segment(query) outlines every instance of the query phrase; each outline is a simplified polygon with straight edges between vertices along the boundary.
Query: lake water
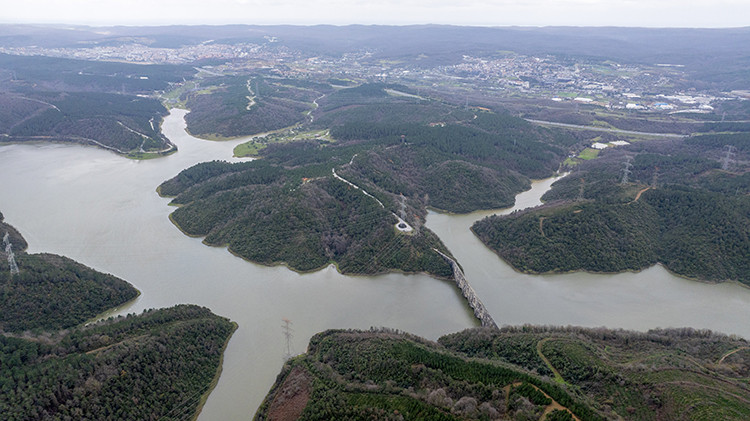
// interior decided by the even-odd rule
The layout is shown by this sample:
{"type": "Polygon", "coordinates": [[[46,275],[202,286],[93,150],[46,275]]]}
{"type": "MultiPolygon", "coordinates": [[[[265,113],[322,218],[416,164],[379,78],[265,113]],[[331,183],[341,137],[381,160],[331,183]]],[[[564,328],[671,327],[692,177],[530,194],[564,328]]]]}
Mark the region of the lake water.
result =
{"type": "Polygon", "coordinates": [[[662,327],[685,327],[704,328],[750,338],[750,289],[733,283],[711,284],[688,280],[675,276],[661,266],[655,266],[637,273],[604,274],[578,273],[551,275],[530,275],[519,273],[482,244],[469,228],[475,221],[495,213],[503,214],[541,204],[539,199],[555,180],[549,179],[533,183],[532,189],[517,196],[515,208],[496,211],[486,211],[463,215],[447,215],[434,212],[429,213],[426,225],[438,234],[463,267],[466,276],[498,325],[543,324],[622,328],[640,330],[662,327]]]}
{"type": "MultiPolygon", "coordinates": [[[[311,335],[329,328],[393,327],[431,339],[478,325],[455,285],[422,275],[393,274],[374,277],[346,277],[331,267],[309,274],[298,274],[283,267],[264,267],[233,257],[226,249],[204,246],[199,239],[186,237],[168,220],[169,200],[158,196],[154,190],[162,182],[195,163],[216,159],[231,160],[233,146],[243,141],[211,142],[195,139],[184,132],[184,111],[176,110],[164,121],[163,132],[180,148],[177,154],[149,161],[132,161],[100,149],[76,145],[34,144],[0,146],[0,212],[29,240],[29,253],[48,252],[65,255],[101,271],[111,273],[133,283],[142,293],[141,298],[114,313],[121,314],[183,303],[200,304],[240,324],[225,353],[224,370],[199,419],[204,420],[234,420],[251,418],[282,366],[285,343],[281,328],[283,317],[293,321],[293,350],[303,353],[311,335]]],[[[518,274],[485,247],[467,229],[481,214],[450,216],[430,212],[426,224],[438,233],[465,269],[466,275],[498,324],[567,324],[645,329],[660,326],[686,326],[703,327],[750,337],[750,290],[731,284],[709,285],[676,278],[658,266],[637,274],[533,276],[518,274]]],[[[533,206],[552,181],[536,182],[532,190],[519,196],[519,206],[533,206]]]]}

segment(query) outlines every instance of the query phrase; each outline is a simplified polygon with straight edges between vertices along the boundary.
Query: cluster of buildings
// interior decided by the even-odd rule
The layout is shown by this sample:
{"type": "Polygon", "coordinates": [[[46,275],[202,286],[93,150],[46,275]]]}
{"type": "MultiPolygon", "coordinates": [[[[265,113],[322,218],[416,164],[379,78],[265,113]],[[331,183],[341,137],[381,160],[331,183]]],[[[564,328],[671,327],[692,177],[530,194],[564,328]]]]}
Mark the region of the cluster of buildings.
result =
{"type": "Polygon", "coordinates": [[[101,61],[118,61],[149,64],[187,64],[204,60],[227,60],[266,57],[278,53],[269,51],[265,45],[255,44],[221,44],[209,42],[205,42],[200,44],[183,46],[178,48],[169,48],[153,47],[140,43],[131,43],[119,45],[103,46],[94,46],[83,48],[48,48],[35,46],[25,47],[0,47],[0,53],[29,56],[33,55],[101,61]]]}
{"type": "MultiPolygon", "coordinates": [[[[413,62],[385,62],[374,59],[374,53],[366,50],[348,53],[335,57],[310,56],[290,50],[276,43],[276,39],[268,38],[265,43],[222,44],[211,41],[174,48],[156,48],[136,39],[122,45],[98,45],[75,48],[0,47],[0,53],[20,55],[38,55],[93,60],[182,64],[199,62],[203,60],[226,60],[227,64],[215,67],[221,72],[228,73],[255,68],[271,68],[281,76],[296,77],[327,75],[356,79],[372,79],[397,82],[403,80],[421,81],[438,88],[452,84],[464,84],[489,91],[562,102],[571,102],[617,109],[665,113],[708,113],[713,111],[713,102],[725,99],[705,94],[692,92],[688,94],[680,92],[676,81],[685,78],[684,69],[677,65],[655,64],[651,66],[624,65],[612,61],[600,62],[587,62],[550,56],[538,57],[521,55],[509,52],[495,58],[464,56],[462,62],[451,65],[421,66],[413,62]]],[[[744,96],[729,94],[732,99],[744,96]]]]}
{"type": "Polygon", "coordinates": [[[585,63],[561,59],[552,56],[538,57],[509,54],[505,57],[494,59],[465,56],[461,64],[434,68],[431,77],[442,77],[479,81],[495,89],[516,91],[526,96],[550,99],[557,102],[572,102],[615,109],[669,113],[711,113],[714,108],[711,104],[719,100],[735,98],[723,98],[701,93],[686,94],[675,90],[676,80],[685,77],[684,70],[679,66],[658,64],[648,67],[619,64],[611,61],[600,63],[585,63]]]}

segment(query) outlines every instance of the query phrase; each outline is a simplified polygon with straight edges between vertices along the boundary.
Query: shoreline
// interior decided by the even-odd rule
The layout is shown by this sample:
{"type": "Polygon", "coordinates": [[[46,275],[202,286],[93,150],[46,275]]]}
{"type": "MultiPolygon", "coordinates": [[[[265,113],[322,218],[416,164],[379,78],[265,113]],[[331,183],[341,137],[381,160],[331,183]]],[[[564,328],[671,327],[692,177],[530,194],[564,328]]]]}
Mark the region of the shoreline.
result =
{"type": "Polygon", "coordinates": [[[191,418],[191,421],[196,421],[200,415],[209,397],[218,384],[220,378],[223,371],[223,367],[225,355],[225,352],[232,337],[239,327],[238,323],[232,321],[233,329],[229,336],[224,343],[220,351],[220,360],[214,376],[207,390],[202,394],[199,402],[194,414],[191,418]]]}
{"type": "Polygon", "coordinates": [[[588,270],[584,269],[576,269],[565,271],[553,271],[541,272],[530,270],[522,270],[518,268],[510,262],[497,251],[491,248],[484,243],[471,226],[470,229],[471,233],[483,244],[485,248],[489,250],[516,272],[520,274],[532,276],[555,275],[562,275],[579,273],[583,273],[595,275],[616,275],[624,273],[630,273],[637,274],[642,272],[655,266],[659,266],[665,269],[669,274],[682,279],[709,285],[717,285],[729,283],[734,284],[750,290],[750,285],[741,282],[737,280],[712,280],[695,277],[674,272],[661,262],[657,262],[649,266],[637,269],[626,269],[614,272],[588,270]]]}
{"type": "Polygon", "coordinates": [[[450,278],[444,278],[431,273],[422,271],[418,272],[414,272],[406,271],[395,268],[373,273],[363,273],[359,274],[342,272],[339,268],[338,262],[332,260],[319,267],[307,270],[300,270],[289,266],[287,262],[281,261],[267,263],[255,261],[238,254],[232,250],[229,244],[212,244],[205,242],[206,235],[195,234],[191,234],[185,231],[173,218],[173,213],[169,213],[168,217],[172,224],[186,236],[192,238],[203,238],[202,242],[205,246],[219,248],[225,248],[230,254],[247,262],[257,265],[267,267],[277,267],[281,266],[285,267],[289,270],[299,274],[308,274],[317,272],[322,270],[329,266],[334,266],[337,272],[344,276],[355,277],[378,276],[392,274],[417,275],[422,274],[438,280],[450,280],[450,278]]]}

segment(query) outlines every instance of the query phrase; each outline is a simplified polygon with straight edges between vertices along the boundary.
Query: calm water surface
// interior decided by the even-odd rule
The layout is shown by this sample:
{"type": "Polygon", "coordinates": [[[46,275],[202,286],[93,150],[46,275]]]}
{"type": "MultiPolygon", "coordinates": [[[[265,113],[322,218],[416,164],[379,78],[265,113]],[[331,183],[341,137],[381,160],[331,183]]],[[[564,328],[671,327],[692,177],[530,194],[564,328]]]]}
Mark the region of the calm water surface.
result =
{"type": "Polygon", "coordinates": [[[429,212],[426,225],[438,234],[465,269],[465,274],[496,322],[501,325],[536,324],[599,326],[644,330],[659,327],[684,327],[705,328],[750,338],[750,289],[732,283],[710,284],[687,280],[673,275],[659,265],[637,273],[605,274],[575,273],[560,275],[527,275],[517,272],[481,243],[468,228],[477,220],[495,213],[506,214],[512,211],[541,204],[539,199],[555,180],[549,179],[533,183],[532,189],[517,196],[516,206],[510,209],[479,212],[466,215],[449,215],[429,212]]]}
{"type": "MultiPolygon", "coordinates": [[[[312,334],[330,328],[368,328],[372,326],[389,326],[431,338],[477,325],[455,285],[422,275],[389,275],[373,277],[344,277],[331,267],[303,276],[285,268],[259,266],[234,257],[223,248],[206,247],[199,239],[186,237],[169,222],[168,214],[174,209],[154,192],[160,183],[195,163],[216,159],[231,160],[233,146],[242,141],[210,142],[194,139],[184,131],[184,111],[175,110],[164,122],[163,131],[180,149],[176,155],[148,161],[132,161],[95,148],[54,144],[8,145],[0,147],[0,212],[29,240],[29,252],[50,252],[65,255],[95,268],[124,278],[143,292],[141,298],[115,313],[120,314],[188,302],[205,306],[239,324],[225,355],[224,370],[199,419],[206,420],[250,419],[281,368],[285,344],[281,329],[281,318],[293,320],[295,352],[303,352],[312,334]]],[[[459,216],[451,216],[430,212],[426,225],[438,233],[466,270],[467,276],[498,324],[567,324],[645,329],[660,326],[693,326],[750,336],[750,290],[729,284],[708,285],[676,278],[658,266],[637,274],[532,276],[517,273],[471,235],[468,226],[488,212],[459,216]]],[[[518,207],[534,206],[552,181],[536,182],[532,190],[518,196],[518,207]]]]}
{"type": "Polygon", "coordinates": [[[315,333],[331,328],[368,328],[372,326],[389,326],[435,339],[441,335],[477,325],[453,284],[422,275],[391,275],[372,277],[346,277],[330,267],[311,274],[300,275],[283,267],[267,267],[253,264],[233,256],[226,249],[204,246],[200,240],[183,235],[167,218],[173,208],[154,191],[160,183],[195,163],[215,159],[230,159],[233,147],[241,141],[209,142],[195,139],[186,134],[182,111],[175,111],[164,122],[163,132],[179,147],[179,152],[169,157],[145,161],[133,161],[96,148],[56,144],[10,145],[0,147],[0,209],[9,224],[15,225],[30,243],[29,252],[49,252],[65,255],[104,272],[112,273],[134,284],[143,294],[136,302],[118,312],[125,313],[186,303],[203,305],[240,324],[226,351],[223,372],[201,415],[201,420],[234,420],[251,418],[282,367],[285,344],[281,329],[282,317],[292,320],[295,352],[304,352],[310,337],[315,333]]]}

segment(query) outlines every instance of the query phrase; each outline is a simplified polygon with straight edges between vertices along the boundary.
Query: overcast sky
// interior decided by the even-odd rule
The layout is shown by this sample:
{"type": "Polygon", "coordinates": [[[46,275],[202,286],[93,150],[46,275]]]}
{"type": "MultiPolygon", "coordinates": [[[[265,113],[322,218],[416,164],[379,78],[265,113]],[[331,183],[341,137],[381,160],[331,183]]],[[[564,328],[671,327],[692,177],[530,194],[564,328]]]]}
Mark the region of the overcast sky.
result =
{"type": "Polygon", "coordinates": [[[0,0],[0,23],[55,23],[101,25],[225,24],[230,23],[257,24],[424,24],[428,23],[441,24],[495,26],[521,25],[526,26],[635,26],[658,27],[729,27],[750,26],[750,0],[379,0],[92,0],[0,0]]]}

